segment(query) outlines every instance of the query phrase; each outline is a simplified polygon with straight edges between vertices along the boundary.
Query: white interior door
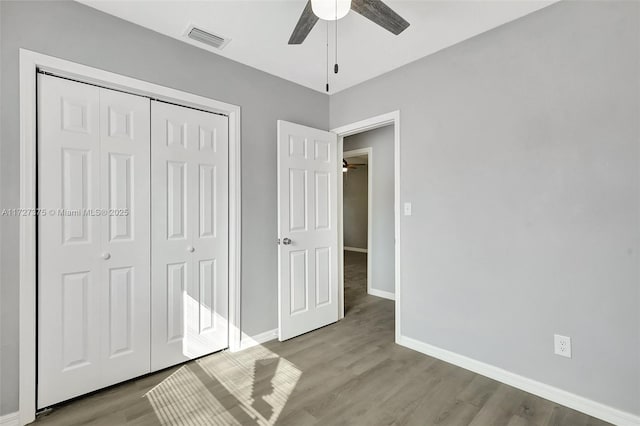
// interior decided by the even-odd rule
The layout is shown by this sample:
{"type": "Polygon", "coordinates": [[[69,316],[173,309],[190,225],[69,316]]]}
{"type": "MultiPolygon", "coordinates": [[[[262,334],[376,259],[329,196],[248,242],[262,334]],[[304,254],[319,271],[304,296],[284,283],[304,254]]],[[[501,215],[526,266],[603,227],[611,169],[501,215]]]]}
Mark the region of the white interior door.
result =
{"type": "Polygon", "coordinates": [[[338,279],[337,188],[338,169],[337,158],[337,136],[332,133],[278,120],[278,210],[279,258],[279,340],[285,340],[337,321],[338,317],[338,279]]]}
{"type": "Polygon", "coordinates": [[[149,223],[149,165],[150,133],[149,99],[49,76],[39,75],[38,148],[38,207],[47,214],[38,217],[38,407],[44,407],[148,372],[150,367],[149,318],[150,295],[149,223]]]}
{"type": "Polygon", "coordinates": [[[152,241],[153,245],[152,262],[152,370],[156,370],[223,349],[228,346],[228,117],[161,102],[152,101],[152,241]]]}

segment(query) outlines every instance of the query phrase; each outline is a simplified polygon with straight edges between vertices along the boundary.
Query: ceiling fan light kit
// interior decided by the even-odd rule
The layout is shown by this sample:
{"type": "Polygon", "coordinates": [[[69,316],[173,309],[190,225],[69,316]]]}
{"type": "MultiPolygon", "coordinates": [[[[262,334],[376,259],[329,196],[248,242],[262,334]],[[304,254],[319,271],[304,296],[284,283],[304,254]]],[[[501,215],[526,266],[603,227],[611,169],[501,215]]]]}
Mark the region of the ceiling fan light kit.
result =
{"type": "Polygon", "coordinates": [[[311,5],[313,13],[319,18],[325,20],[337,20],[346,16],[351,8],[351,0],[311,0],[311,5]]]}
{"type": "Polygon", "coordinates": [[[402,33],[410,24],[404,19],[389,7],[381,0],[308,0],[294,29],[289,40],[288,44],[293,45],[303,44],[302,43],[320,18],[329,21],[335,21],[347,15],[350,9],[390,32],[395,35],[402,33]]]}

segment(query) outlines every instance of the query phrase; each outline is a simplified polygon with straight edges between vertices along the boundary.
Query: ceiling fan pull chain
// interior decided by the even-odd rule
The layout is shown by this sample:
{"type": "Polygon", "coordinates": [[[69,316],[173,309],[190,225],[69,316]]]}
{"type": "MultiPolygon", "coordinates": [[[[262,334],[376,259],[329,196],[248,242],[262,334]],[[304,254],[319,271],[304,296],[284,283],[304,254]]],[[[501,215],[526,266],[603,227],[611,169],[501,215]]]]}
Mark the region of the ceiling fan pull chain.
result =
{"type": "Polygon", "coordinates": [[[334,0],[336,1],[335,6],[336,15],[335,26],[335,57],[334,74],[338,74],[339,69],[338,64],[338,20],[337,16],[338,6],[338,0],[334,0]]]}
{"type": "Polygon", "coordinates": [[[329,91],[329,72],[328,68],[329,58],[329,23],[330,22],[326,21],[326,90],[327,94],[329,91]]]}

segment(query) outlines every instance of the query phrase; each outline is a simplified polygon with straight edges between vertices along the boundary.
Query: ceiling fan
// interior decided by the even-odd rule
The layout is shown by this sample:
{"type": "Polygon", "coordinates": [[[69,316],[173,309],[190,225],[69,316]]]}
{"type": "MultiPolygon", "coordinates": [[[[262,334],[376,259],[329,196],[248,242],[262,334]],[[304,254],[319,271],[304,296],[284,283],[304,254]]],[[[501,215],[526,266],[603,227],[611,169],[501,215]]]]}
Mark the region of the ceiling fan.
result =
{"type": "Polygon", "coordinates": [[[304,9],[289,40],[288,44],[293,45],[301,44],[304,41],[319,19],[328,20],[337,20],[345,16],[349,10],[353,10],[361,15],[394,34],[397,35],[404,31],[410,24],[380,0],[308,0],[304,9]]]}
{"type": "Polygon", "coordinates": [[[346,159],[343,159],[343,166],[342,171],[345,172],[346,172],[351,169],[358,169],[359,166],[367,166],[367,164],[365,163],[348,163],[346,159]]]}

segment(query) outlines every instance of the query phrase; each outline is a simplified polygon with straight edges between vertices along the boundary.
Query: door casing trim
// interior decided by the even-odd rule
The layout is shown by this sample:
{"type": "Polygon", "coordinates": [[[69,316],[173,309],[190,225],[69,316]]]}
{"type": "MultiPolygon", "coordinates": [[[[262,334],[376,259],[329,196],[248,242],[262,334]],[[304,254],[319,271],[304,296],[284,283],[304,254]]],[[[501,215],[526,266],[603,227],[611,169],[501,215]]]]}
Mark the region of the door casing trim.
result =
{"type": "MultiPolygon", "coordinates": [[[[241,110],[239,106],[132,78],[24,49],[20,49],[19,81],[20,99],[20,209],[36,209],[36,172],[37,122],[36,75],[39,70],[79,81],[203,110],[228,116],[229,122],[229,350],[240,350],[241,327],[240,321],[241,315],[241,165],[241,110]]],[[[37,274],[36,251],[37,237],[35,216],[21,216],[19,222],[19,360],[19,424],[24,425],[34,421],[36,410],[36,315],[37,311],[36,294],[36,280],[37,274]]]]}

